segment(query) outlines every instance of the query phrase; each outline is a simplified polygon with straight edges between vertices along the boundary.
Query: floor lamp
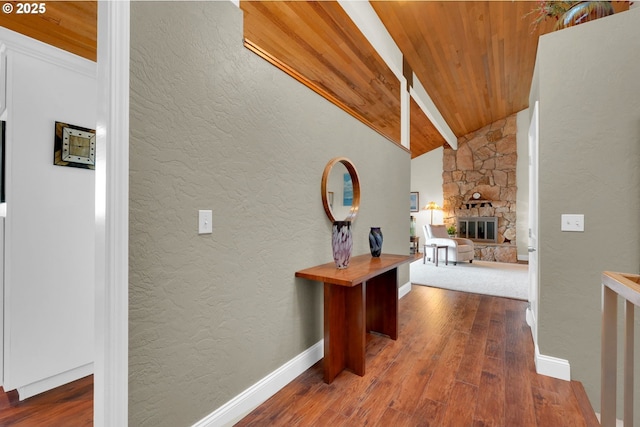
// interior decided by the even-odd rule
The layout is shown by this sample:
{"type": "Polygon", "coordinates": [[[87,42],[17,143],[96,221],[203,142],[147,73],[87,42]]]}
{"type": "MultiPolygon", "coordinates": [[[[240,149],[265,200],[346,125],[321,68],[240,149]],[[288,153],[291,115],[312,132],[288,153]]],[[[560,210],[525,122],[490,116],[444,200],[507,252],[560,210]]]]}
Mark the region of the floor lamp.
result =
{"type": "Polygon", "coordinates": [[[441,208],[442,207],[438,206],[436,202],[432,201],[431,200],[424,208],[425,210],[429,210],[431,213],[430,224],[432,224],[433,218],[433,211],[436,210],[440,210],[441,208]]]}

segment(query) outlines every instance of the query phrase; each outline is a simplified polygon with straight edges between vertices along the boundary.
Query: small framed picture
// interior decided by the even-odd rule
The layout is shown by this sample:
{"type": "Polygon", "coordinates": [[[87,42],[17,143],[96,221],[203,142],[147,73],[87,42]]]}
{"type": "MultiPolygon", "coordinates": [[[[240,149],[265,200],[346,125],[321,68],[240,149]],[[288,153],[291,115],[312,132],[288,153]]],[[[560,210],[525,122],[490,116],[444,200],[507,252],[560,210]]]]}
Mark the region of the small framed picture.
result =
{"type": "Polygon", "coordinates": [[[418,212],[419,210],[419,192],[410,192],[410,212],[418,212]]]}
{"type": "Polygon", "coordinates": [[[343,192],[343,206],[351,206],[353,202],[353,184],[350,173],[345,173],[343,179],[343,185],[344,183],[343,192]]]}
{"type": "Polygon", "coordinates": [[[66,166],[88,169],[95,169],[95,158],[96,134],[95,130],[60,122],[55,122],[54,154],[53,165],[66,166]]]}

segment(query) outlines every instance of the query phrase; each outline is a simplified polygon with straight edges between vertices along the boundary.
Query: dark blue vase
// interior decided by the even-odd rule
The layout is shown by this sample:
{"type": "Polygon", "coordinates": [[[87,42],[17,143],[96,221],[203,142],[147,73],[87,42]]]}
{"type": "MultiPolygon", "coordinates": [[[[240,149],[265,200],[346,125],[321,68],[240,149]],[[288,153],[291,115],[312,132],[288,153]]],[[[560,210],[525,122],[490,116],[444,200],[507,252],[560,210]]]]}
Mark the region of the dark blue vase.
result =
{"type": "Polygon", "coordinates": [[[380,257],[382,249],[383,237],[380,227],[371,227],[369,235],[369,244],[372,257],[380,257]]]}

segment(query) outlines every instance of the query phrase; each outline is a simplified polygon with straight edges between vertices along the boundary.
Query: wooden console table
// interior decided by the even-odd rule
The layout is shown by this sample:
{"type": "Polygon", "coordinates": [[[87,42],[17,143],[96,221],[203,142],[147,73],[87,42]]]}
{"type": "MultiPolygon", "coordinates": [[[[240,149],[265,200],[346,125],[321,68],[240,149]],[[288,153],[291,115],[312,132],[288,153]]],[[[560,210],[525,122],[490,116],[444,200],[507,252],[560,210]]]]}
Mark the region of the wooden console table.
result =
{"type": "Polygon", "coordinates": [[[397,267],[414,259],[410,256],[383,254],[377,259],[368,254],[350,258],[349,268],[338,270],[333,262],[297,271],[294,276],[324,282],[324,381],[330,384],[338,374],[346,368],[361,376],[365,375],[365,355],[366,333],[370,331],[385,334],[395,341],[398,336],[398,316],[397,267]]]}

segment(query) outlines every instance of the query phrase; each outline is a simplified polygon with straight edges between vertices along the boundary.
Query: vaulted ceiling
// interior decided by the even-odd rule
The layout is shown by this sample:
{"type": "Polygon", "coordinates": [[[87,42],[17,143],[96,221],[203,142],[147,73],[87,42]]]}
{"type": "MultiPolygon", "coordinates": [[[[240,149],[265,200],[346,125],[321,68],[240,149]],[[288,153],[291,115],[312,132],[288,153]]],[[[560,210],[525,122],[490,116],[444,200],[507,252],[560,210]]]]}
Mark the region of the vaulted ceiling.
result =
{"type": "MultiPolygon", "coordinates": [[[[458,138],[528,107],[528,101],[539,36],[553,30],[556,21],[549,20],[533,26],[534,14],[530,13],[539,2],[531,1],[370,1],[371,6],[401,52],[405,63],[402,74],[409,77],[413,71],[453,133],[458,138]]],[[[362,42],[363,36],[337,2],[258,1],[244,0],[240,4],[245,14],[245,42],[249,48],[272,62],[324,96],[340,101],[335,103],[358,118],[387,106],[385,113],[364,122],[397,144],[400,124],[399,94],[394,92],[395,99],[388,99],[386,93],[372,87],[383,81],[388,89],[391,85],[389,74],[377,70],[378,55],[362,42]]],[[[411,107],[411,154],[414,158],[444,144],[445,140],[431,120],[412,102],[411,107]]],[[[613,2],[617,12],[628,8],[628,2],[613,2]]]]}
{"type": "MultiPolygon", "coordinates": [[[[455,136],[460,137],[528,107],[528,97],[539,36],[552,30],[554,22],[548,21],[536,27],[531,26],[532,16],[526,16],[537,2],[523,1],[456,1],[372,1],[371,5],[402,53],[405,61],[424,87],[455,136]]],[[[302,41],[307,48],[316,49],[311,42],[314,38],[324,45],[355,46],[363,56],[362,67],[371,68],[376,54],[366,47],[357,47],[365,43],[354,24],[337,10],[335,2],[292,2],[267,1],[254,2],[268,19],[259,21],[259,25],[272,25],[292,40],[302,41]],[[292,24],[297,22],[303,26],[296,29],[292,24]]],[[[46,13],[39,15],[0,14],[0,25],[92,60],[96,61],[97,21],[97,1],[52,1],[46,3],[46,13]]],[[[416,123],[410,134],[422,143],[410,146],[413,158],[444,144],[444,140],[433,124],[412,101],[411,106],[412,121],[416,123]]],[[[349,70],[359,66],[345,51],[335,50],[337,56],[319,53],[328,67],[345,71],[344,75],[349,76],[349,70]]],[[[388,116],[376,129],[392,140],[398,138],[396,118],[388,116]]],[[[384,92],[396,91],[400,85],[389,80],[389,72],[377,70],[383,81],[369,83],[384,92]]],[[[628,9],[628,1],[613,1],[616,12],[628,9]]],[[[242,1],[241,6],[245,12],[245,32],[252,29],[247,17],[247,2],[242,1]]],[[[388,108],[396,109],[395,101],[386,99],[388,108]]],[[[290,47],[282,45],[283,56],[290,47]]],[[[315,80],[321,81],[323,76],[315,76],[315,80]]],[[[355,98],[353,104],[363,103],[355,98]]],[[[10,2],[15,8],[18,2],[10,2]]]]}
{"type": "MultiPolygon", "coordinates": [[[[540,2],[520,1],[372,1],[371,4],[455,135],[460,137],[528,107],[528,100],[539,36],[553,30],[556,21],[550,19],[536,26],[533,22],[535,15],[530,12],[540,2]]],[[[613,2],[615,11],[628,10],[628,2],[619,1],[613,2]]]]}
{"type": "Polygon", "coordinates": [[[467,134],[495,121],[527,108],[538,38],[540,34],[549,30],[549,24],[536,28],[531,26],[531,18],[524,18],[533,8],[533,2],[517,1],[421,1],[409,2],[371,2],[373,7],[455,135],[459,137],[467,134]]]}

